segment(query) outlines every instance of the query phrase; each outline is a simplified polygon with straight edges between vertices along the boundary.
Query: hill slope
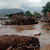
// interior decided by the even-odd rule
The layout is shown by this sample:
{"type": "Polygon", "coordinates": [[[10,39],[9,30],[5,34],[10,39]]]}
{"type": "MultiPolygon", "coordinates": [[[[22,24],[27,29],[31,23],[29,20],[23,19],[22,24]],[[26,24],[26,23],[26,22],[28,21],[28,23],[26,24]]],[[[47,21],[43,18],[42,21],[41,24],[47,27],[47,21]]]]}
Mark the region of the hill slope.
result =
{"type": "Polygon", "coordinates": [[[0,15],[11,14],[22,12],[25,12],[21,9],[0,9],[0,15]]]}

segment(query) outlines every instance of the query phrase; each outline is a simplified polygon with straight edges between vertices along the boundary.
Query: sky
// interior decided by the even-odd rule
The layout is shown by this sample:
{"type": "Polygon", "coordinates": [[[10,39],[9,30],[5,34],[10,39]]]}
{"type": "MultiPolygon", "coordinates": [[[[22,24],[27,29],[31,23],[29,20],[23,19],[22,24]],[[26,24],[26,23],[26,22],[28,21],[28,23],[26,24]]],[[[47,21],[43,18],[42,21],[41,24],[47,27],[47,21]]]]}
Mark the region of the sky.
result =
{"type": "Polygon", "coordinates": [[[17,8],[25,10],[23,11],[27,11],[27,10],[32,12],[33,13],[35,11],[40,13],[42,9],[43,5],[44,7],[45,5],[48,1],[50,1],[50,0],[4,0],[0,0],[0,9],[4,9],[17,8]]]}

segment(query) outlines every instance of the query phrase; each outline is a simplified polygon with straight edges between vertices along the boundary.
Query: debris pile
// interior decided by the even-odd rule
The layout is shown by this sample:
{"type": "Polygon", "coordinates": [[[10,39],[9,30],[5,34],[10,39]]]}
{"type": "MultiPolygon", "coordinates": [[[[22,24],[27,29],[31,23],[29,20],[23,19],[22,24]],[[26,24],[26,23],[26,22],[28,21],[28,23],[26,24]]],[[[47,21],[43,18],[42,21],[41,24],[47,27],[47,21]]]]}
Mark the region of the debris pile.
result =
{"type": "Polygon", "coordinates": [[[0,50],[33,50],[39,48],[40,46],[38,38],[32,37],[21,36],[13,35],[10,36],[6,35],[2,35],[4,36],[0,36],[0,50]]]}
{"type": "Polygon", "coordinates": [[[6,21],[5,24],[8,25],[13,25],[11,24],[15,25],[13,24],[18,25],[24,25],[31,24],[35,24],[39,23],[34,20],[36,19],[29,17],[31,18],[25,18],[19,17],[15,19],[14,19],[11,21],[6,21]]]}

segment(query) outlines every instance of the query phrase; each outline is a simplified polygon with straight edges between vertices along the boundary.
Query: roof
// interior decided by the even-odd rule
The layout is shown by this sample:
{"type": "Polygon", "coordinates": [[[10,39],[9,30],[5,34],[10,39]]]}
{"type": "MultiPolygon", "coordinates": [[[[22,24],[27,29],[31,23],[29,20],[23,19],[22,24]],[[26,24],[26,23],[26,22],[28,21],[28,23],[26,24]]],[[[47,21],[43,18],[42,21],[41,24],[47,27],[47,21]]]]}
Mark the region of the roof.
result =
{"type": "Polygon", "coordinates": [[[8,16],[0,16],[0,18],[8,18],[8,16]]]}

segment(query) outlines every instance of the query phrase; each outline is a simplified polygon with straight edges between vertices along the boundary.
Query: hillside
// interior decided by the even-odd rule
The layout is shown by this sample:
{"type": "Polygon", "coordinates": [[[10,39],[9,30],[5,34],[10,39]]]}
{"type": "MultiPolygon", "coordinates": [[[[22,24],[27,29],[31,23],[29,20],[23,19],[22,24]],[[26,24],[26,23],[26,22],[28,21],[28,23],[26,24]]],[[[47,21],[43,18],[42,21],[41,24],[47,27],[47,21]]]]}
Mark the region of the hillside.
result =
{"type": "Polygon", "coordinates": [[[4,14],[8,15],[6,14],[12,14],[22,12],[24,12],[24,10],[20,9],[0,9],[0,15],[6,15],[4,14]]]}

